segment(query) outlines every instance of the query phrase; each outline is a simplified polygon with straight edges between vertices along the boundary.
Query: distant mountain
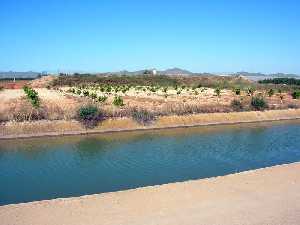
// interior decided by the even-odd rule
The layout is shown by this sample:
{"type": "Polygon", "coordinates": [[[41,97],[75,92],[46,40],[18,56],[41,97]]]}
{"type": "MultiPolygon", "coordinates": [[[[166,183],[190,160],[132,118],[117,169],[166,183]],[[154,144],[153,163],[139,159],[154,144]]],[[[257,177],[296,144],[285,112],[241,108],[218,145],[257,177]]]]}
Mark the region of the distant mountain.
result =
{"type": "Polygon", "coordinates": [[[300,76],[300,75],[296,74],[289,74],[281,73],[278,73],[274,74],[270,74],[270,76],[280,78],[286,78],[284,77],[291,78],[298,78],[299,80],[300,76]]]}
{"type": "Polygon", "coordinates": [[[159,71],[159,74],[172,75],[191,75],[195,74],[191,72],[190,71],[178,68],[170,68],[172,69],[168,69],[163,71],[159,71]]]}
{"type": "Polygon", "coordinates": [[[245,72],[236,72],[238,73],[233,73],[228,75],[235,76],[242,76],[248,78],[249,80],[256,81],[267,79],[278,78],[293,78],[300,79],[300,75],[294,74],[277,73],[273,74],[254,73],[245,72]]]}
{"type": "Polygon", "coordinates": [[[40,73],[31,71],[25,72],[19,72],[9,71],[7,72],[0,72],[0,79],[7,78],[36,78],[39,74],[40,76],[40,73]]]}
{"type": "MultiPolygon", "coordinates": [[[[170,68],[172,69],[168,69],[160,71],[157,70],[157,74],[164,75],[192,75],[193,73],[187,70],[182,69],[178,68],[170,68]]],[[[148,74],[157,69],[152,68],[151,69],[147,69],[135,71],[129,71],[125,70],[117,72],[112,72],[106,74],[130,75],[135,75],[148,74]]]]}
{"type": "Polygon", "coordinates": [[[258,77],[268,77],[273,78],[271,77],[276,78],[276,77],[278,78],[280,77],[285,78],[283,77],[294,78],[292,77],[299,78],[300,76],[300,75],[294,74],[278,73],[270,74],[256,73],[242,72],[239,72],[235,73],[229,75],[240,76],[253,77],[251,76],[258,77]]]}

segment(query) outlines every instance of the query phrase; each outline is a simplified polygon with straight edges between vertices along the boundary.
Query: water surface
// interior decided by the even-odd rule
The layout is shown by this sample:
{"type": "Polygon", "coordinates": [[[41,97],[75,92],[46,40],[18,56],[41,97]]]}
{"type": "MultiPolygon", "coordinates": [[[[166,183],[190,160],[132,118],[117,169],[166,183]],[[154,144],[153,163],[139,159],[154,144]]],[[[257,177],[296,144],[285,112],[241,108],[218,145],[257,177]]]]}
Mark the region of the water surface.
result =
{"type": "Polygon", "coordinates": [[[165,130],[159,131],[131,132],[81,136],[46,138],[0,141],[0,205],[63,197],[77,196],[98,193],[107,192],[158,184],[217,176],[286,163],[300,161],[300,121],[291,121],[289,122],[281,122],[203,127],[165,130]]]}

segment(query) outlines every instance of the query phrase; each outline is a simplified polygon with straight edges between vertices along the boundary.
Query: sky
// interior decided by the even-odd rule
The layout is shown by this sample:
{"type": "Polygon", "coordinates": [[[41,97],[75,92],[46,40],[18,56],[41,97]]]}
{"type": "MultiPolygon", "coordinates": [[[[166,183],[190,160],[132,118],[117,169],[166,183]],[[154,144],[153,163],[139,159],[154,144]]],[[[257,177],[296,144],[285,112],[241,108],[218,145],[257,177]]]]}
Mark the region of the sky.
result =
{"type": "Polygon", "coordinates": [[[164,69],[178,67],[195,72],[231,72],[244,71],[269,73],[280,72],[300,74],[300,0],[200,0],[69,0],[0,0],[0,71],[77,71],[100,72],[127,70],[131,71],[148,68],[164,69]]]}

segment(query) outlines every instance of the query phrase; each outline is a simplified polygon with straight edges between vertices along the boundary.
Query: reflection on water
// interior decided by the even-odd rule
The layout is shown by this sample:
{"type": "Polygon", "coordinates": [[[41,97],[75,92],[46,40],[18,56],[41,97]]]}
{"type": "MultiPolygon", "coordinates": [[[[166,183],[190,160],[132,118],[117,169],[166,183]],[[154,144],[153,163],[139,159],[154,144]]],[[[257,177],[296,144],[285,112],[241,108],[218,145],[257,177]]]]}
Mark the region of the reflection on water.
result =
{"type": "Polygon", "coordinates": [[[113,191],[150,185],[216,176],[285,163],[300,161],[300,141],[299,137],[300,127],[300,121],[291,121],[283,122],[217,126],[149,131],[130,132],[81,136],[55,137],[0,141],[0,204],[6,204],[61,197],[77,196],[81,195],[113,191]]]}

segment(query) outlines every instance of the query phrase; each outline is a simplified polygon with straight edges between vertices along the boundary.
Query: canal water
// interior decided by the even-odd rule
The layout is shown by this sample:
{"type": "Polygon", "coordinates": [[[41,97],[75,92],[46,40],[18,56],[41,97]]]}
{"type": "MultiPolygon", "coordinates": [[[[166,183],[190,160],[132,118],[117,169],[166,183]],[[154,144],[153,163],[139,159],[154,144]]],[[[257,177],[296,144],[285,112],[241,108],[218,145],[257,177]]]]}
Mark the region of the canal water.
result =
{"type": "Polygon", "coordinates": [[[0,141],[0,205],[91,194],[109,192],[159,184],[218,176],[259,168],[300,161],[300,122],[296,121],[234,125],[215,126],[192,128],[185,128],[155,131],[146,131],[80,136],[54,137],[0,141]]]}

